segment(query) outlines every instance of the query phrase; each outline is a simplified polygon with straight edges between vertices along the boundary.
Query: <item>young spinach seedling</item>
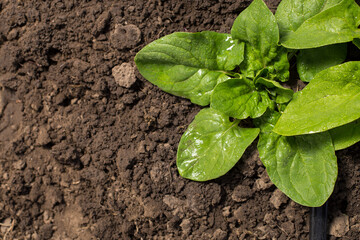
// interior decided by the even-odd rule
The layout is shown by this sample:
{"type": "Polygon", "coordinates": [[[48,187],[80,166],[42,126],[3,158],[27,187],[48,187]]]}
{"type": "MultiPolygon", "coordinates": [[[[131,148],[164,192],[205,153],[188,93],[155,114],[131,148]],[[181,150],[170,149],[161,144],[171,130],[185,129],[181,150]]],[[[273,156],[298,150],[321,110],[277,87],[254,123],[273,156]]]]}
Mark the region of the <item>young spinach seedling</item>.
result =
{"type": "Polygon", "coordinates": [[[141,74],[152,83],[169,93],[190,99],[193,103],[203,106],[209,106],[200,111],[183,135],[178,146],[177,165],[180,175],[191,180],[204,181],[220,177],[229,171],[241,157],[248,146],[259,136],[258,148],[261,160],[265,166],[270,178],[279,189],[296,202],[306,206],[321,206],[332,193],[337,176],[337,162],[335,151],[349,146],[360,140],[360,90],[360,62],[349,62],[342,64],[346,56],[346,42],[352,41],[359,47],[360,7],[352,0],[333,1],[319,0],[282,0],[274,17],[262,0],[254,0],[236,19],[229,34],[207,31],[195,33],[178,32],[163,37],[144,47],[135,57],[136,64],[141,74]],[[309,83],[304,89],[294,95],[291,89],[283,87],[282,82],[289,80],[289,55],[296,55],[299,75],[302,80],[309,83]],[[241,121],[248,118],[253,119],[254,128],[241,128],[241,121]]]}

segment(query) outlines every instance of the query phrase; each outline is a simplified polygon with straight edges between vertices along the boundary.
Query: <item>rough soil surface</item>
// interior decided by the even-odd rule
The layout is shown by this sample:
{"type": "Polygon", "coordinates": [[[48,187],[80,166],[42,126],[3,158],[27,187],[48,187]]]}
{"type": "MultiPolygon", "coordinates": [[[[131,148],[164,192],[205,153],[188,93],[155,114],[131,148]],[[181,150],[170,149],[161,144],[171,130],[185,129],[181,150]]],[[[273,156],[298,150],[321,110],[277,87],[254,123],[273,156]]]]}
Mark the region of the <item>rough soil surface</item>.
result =
{"type": "MultiPolygon", "coordinates": [[[[0,4],[0,229],[0,239],[67,239],[195,239],[307,239],[309,230],[309,210],[291,201],[271,184],[253,144],[233,170],[218,180],[202,183],[189,181],[180,177],[176,168],[176,149],[181,136],[200,108],[183,99],[166,94],[142,78],[133,64],[133,57],[143,46],[160,37],[176,31],[197,31],[210,30],[227,33],[236,17],[251,1],[207,0],[181,1],[176,0],[120,1],[30,1],[2,0],[0,4]]],[[[333,196],[330,200],[330,239],[360,239],[360,145],[359,144],[339,153],[339,179],[333,196]]],[[[270,0],[266,2],[274,12],[278,3],[270,0]]]]}

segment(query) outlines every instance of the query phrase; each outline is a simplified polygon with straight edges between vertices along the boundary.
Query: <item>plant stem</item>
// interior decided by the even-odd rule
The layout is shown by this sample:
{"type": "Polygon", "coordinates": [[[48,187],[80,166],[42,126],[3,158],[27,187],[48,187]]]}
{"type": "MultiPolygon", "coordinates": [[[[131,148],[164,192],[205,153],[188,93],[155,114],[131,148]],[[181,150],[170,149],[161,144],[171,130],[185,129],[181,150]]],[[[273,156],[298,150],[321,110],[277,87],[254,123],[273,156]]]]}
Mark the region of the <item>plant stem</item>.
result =
{"type": "Polygon", "coordinates": [[[310,231],[310,240],[326,240],[327,238],[327,217],[328,203],[326,202],[325,204],[320,207],[317,207],[311,208],[310,231]]]}
{"type": "Polygon", "coordinates": [[[290,61],[295,55],[296,57],[296,55],[298,51],[296,50],[292,50],[288,52],[288,61],[290,61]]]}

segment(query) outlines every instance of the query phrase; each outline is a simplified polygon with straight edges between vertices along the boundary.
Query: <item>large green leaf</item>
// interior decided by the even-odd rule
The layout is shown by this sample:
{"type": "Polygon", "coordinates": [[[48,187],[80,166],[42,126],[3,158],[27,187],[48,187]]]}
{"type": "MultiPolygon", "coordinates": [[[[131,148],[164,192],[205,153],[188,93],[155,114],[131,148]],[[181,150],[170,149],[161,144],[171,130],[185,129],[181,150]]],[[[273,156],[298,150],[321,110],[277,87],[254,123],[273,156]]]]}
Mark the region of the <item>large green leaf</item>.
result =
{"type": "Polygon", "coordinates": [[[211,107],[220,111],[232,117],[239,119],[244,119],[250,116],[252,118],[260,117],[266,110],[268,107],[272,108],[274,104],[269,97],[267,91],[265,90],[258,91],[255,86],[253,81],[252,81],[245,78],[241,79],[231,79],[221,83],[216,86],[213,92],[211,99],[211,107]]]}
{"type": "Polygon", "coordinates": [[[231,30],[232,37],[246,42],[245,47],[245,58],[243,63],[241,64],[240,69],[247,77],[254,77],[258,71],[264,68],[268,68],[271,74],[282,81],[286,81],[289,76],[289,64],[287,58],[287,52],[282,47],[278,46],[279,38],[279,30],[274,16],[262,0],[254,0],[236,19],[231,30]]]}
{"type": "Polygon", "coordinates": [[[177,165],[180,175],[191,180],[204,181],[217,178],[225,174],[236,164],[243,154],[246,148],[252,143],[259,133],[259,129],[241,128],[238,125],[239,121],[231,122],[228,116],[218,111],[211,108],[207,108],[200,111],[183,135],[180,141],[177,154],[177,165]]]}
{"type": "Polygon", "coordinates": [[[294,32],[308,19],[325,10],[341,2],[341,0],[282,0],[279,5],[276,12],[275,16],[279,26],[280,35],[281,39],[287,36],[289,33],[294,32]]]}
{"type": "MultiPolygon", "coordinates": [[[[288,37],[289,34],[293,34],[306,20],[315,16],[319,13],[328,9],[340,3],[342,0],[282,0],[278,7],[275,16],[278,23],[281,38],[281,42],[288,37]]],[[[331,46],[308,50],[307,49],[300,51],[297,62],[298,72],[301,80],[308,82],[314,77],[314,75],[320,71],[343,62],[346,56],[346,45],[335,45],[331,46]]]]}
{"type": "Polygon", "coordinates": [[[321,132],[352,122],[360,117],[360,62],[349,62],[329,68],[317,74],[313,80],[301,91],[294,94],[293,100],[289,104],[275,126],[274,131],[279,134],[288,136],[314,133],[321,132]]]}
{"type": "Polygon", "coordinates": [[[226,71],[232,70],[242,62],[244,53],[244,43],[240,43],[227,34],[206,31],[198,33],[173,33],[157,40],[144,47],[135,57],[136,64],[140,72],[145,78],[165,91],[178,96],[189,98],[192,102],[203,106],[208,105],[212,91],[216,84],[230,78],[225,75],[226,71]]]}
{"type": "Polygon", "coordinates": [[[288,32],[282,40],[282,45],[291,49],[301,49],[314,48],[332,44],[348,42],[360,37],[360,31],[358,28],[360,16],[360,7],[356,4],[354,0],[344,0],[341,2],[331,7],[308,19],[294,32],[288,32]]]}
{"type": "Polygon", "coordinates": [[[339,150],[344,149],[360,141],[360,120],[357,120],[348,124],[332,129],[329,131],[333,140],[335,150],[339,150]]]}
{"type": "Polygon", "coordinates": [[[271,115],[266,114],[254,123],[262,129],[259,138],[258,147],[260,158],[264,165],[271,180],[277,187],[294,201],[302,205],[313,207],[321,206],[329,197],[333,191],[337,176],[337,161],[331,137],[328,132],[316,134],[288,137],[279,135],[271,131],[280,114],[277,112],[271,115]]]}
{"type": "Polygon", "coordinates": [[[313,49],[307,49],[301,50],[297,58],[297,69],[301,80],[307,82],[311,81],[317,73],[329,67],[337,65],[341,63],[346,59],[347,51],[347,44],[337,44],[335,45],[331,45],[313,49]]]}

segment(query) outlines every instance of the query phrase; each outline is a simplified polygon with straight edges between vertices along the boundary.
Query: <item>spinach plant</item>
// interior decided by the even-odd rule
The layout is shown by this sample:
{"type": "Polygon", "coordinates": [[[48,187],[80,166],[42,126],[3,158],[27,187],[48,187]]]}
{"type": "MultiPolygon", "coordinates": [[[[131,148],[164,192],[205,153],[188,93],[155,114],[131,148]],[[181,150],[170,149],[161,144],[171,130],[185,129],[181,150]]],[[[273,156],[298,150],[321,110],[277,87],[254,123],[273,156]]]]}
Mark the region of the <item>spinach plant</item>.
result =
{"type": "Polygon", "coordinates": [[[347,54],[347,42],[353,42],[356,46],[360,46],[360,7],[352,0],[283,0],[274,16],[262,0],[255,0],[236,19],[229,34],[207,31],[195,33],[179,32],[165,36],[144,47],[135,57],[136,64],[141,74],[152,83],[169,93],[190,99],[194,103],[205,107],[198,113],[181,138],[177,154],[177,166],[181,176],[196,181],[205,181],[220,177],[229,171],[241,157],[248,146],[259,136],[258,147],[260,158],[274,184],[294,201],[306,206],[321,206],[329,197],[333,190],[337,176],[337,162],[335,151],[348,147],[360,140],[360,62],[356,61],[343,63],[347,54]],[[295,93],[283,85],[289,78],[289,59],[295,56],[300,79],[309,83],[303,90],[295,93]],[[253,127],[243,127],[244,119],[252,119],[253,127]]]}

